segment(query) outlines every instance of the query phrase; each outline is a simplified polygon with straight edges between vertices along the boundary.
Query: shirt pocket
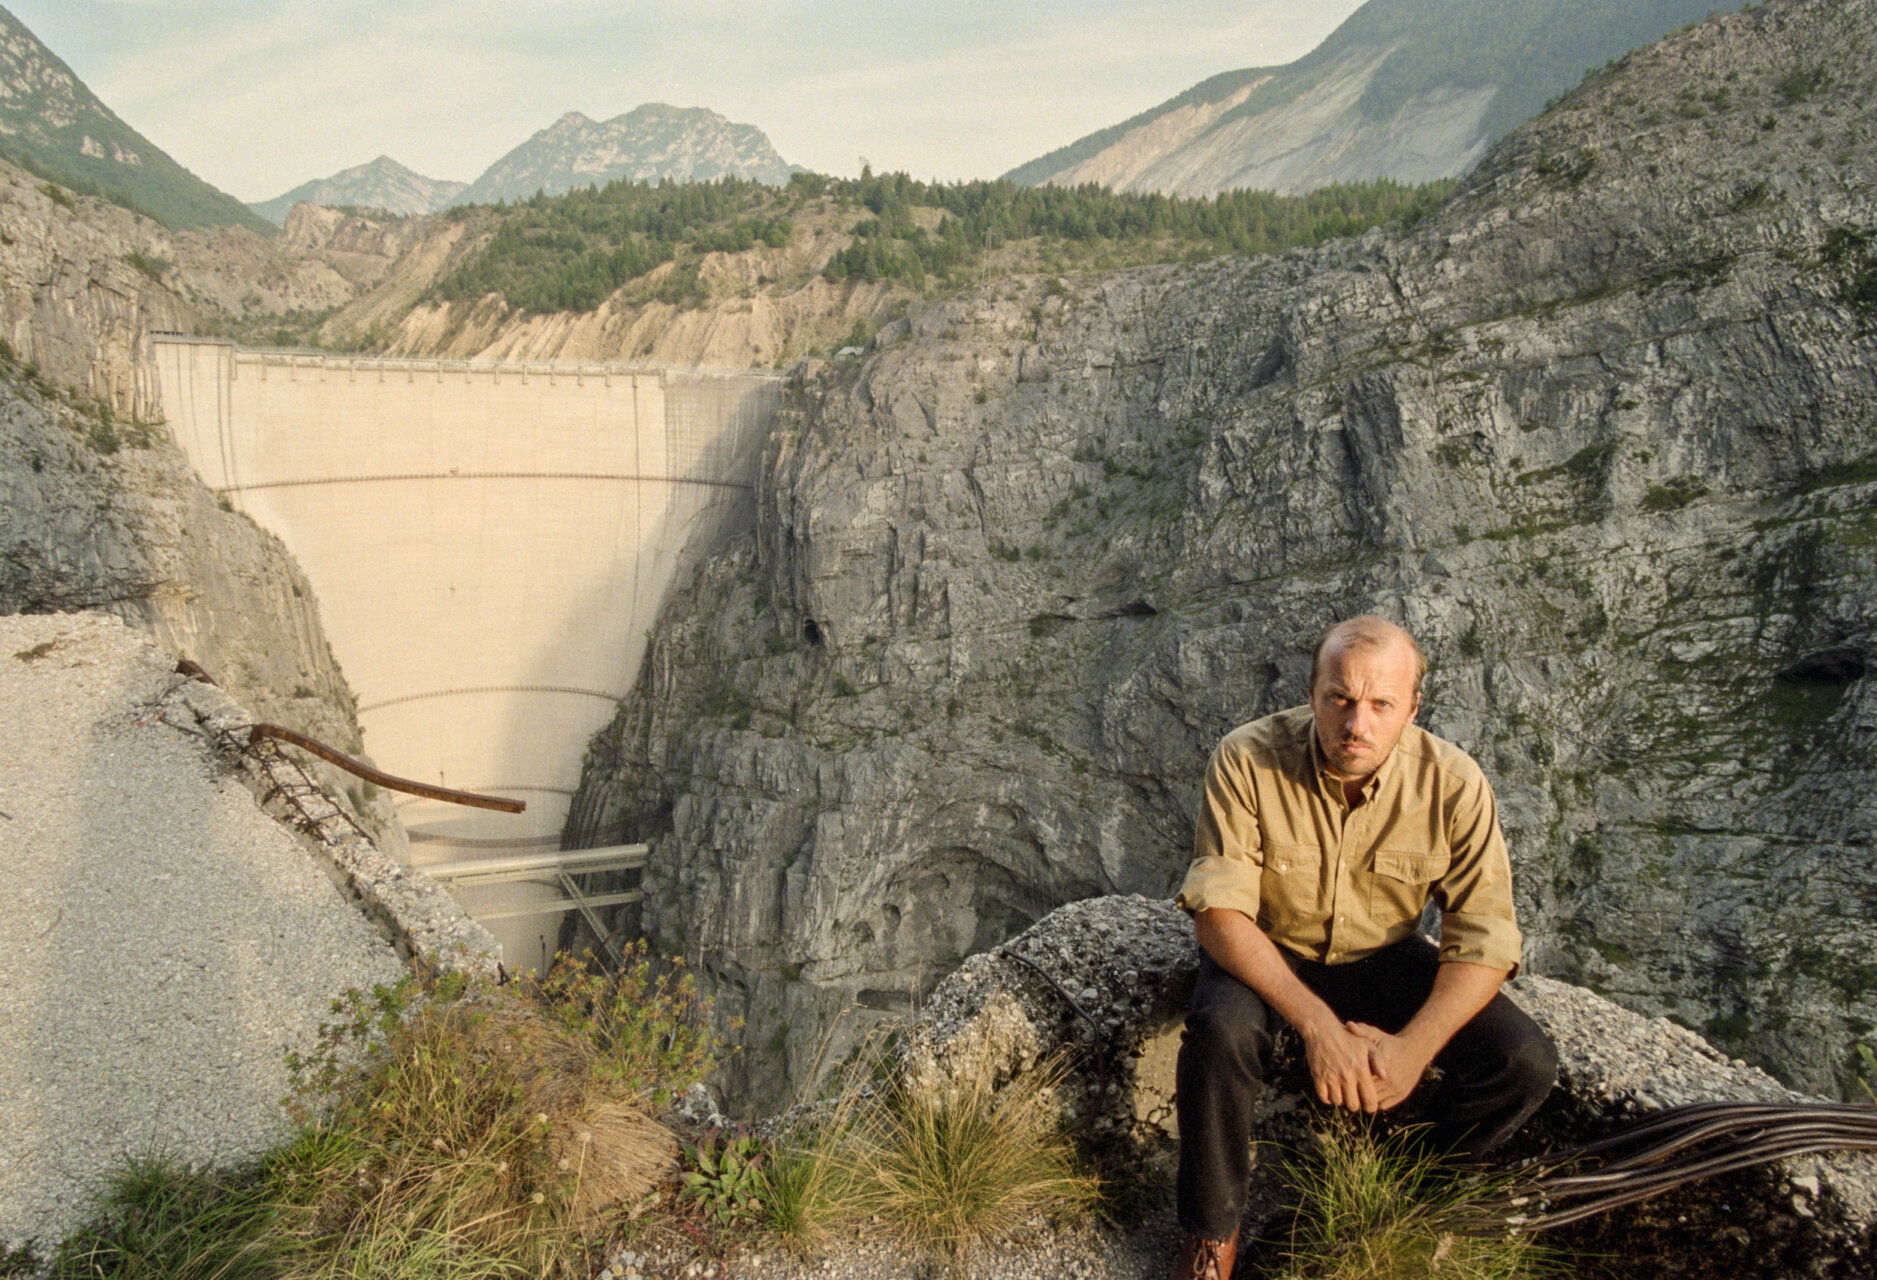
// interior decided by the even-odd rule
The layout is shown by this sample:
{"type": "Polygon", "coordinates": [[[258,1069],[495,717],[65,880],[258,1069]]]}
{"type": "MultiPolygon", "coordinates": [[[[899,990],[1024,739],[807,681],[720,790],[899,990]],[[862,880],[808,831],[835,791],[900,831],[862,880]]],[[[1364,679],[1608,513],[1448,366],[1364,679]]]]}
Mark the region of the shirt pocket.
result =
{"type": "Polygon", "coordinates": [[[1270,927],[1280,928],[1317,920],[1324,914],[1319,903],[1323,852],[1318,846],[1268,840],[1265,844],[1261,890],[1262,906],[1261,919],[1270,927]]]}
{"type": "Polygon", "coordinates": [[[1451,859],[1446,852],[1436,852],[1380,849],[1375,852],[1370,889],[1370,911],[1375,927],[1384,932],[1404,921],[1418,920],[1430,896],[1433,886],[1448,870],[1451,859]]]}

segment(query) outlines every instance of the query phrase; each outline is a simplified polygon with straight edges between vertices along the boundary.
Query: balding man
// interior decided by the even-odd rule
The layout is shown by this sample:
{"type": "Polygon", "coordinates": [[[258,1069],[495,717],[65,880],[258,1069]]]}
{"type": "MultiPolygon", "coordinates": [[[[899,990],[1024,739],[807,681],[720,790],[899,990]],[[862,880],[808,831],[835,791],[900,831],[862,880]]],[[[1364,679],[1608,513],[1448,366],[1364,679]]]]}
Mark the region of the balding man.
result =
{"type": "Polygon", "coordinates": [[[1175,1280],[1228,1280],[1247,1190],[1252,1109],[1278,1017],[1298,1031],[1319,1101],[1370,1114],[1394,1108],[1414,1091],[1431,1064],[1443,1078],[1424,1108],[1436,1150],[1475,1158],[1506,1140],[1536,1109],[1555,1080],[1556,1054],[1543,1032],[1498,990],[1519,965],[1521,941],[1514,919],[1509,862],[1490,785],[1470,756],[1415,726],[1426,660],[1406,630],[1366,615],[1341,622],[1324,634],[1313,655],[1308,704],[1242,726],[1225,737],[1210,762],[1197,824],[1194,858],[1179,894],[1205,953],[1178,1063],[1179,1217],[1188,1237],[1175,1280]],[[1442,928],[1438,947],[1417,931],[1427,902],[1438,903],[1442,928]]]}

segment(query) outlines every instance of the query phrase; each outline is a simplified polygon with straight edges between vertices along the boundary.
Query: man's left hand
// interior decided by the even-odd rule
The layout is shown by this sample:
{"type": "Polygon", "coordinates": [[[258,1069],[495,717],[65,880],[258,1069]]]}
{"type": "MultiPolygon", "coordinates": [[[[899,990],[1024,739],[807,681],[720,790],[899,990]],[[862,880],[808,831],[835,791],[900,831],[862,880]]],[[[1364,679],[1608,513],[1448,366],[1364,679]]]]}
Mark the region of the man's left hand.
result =
{"type": "Polygon", "coordinates": [[[1369,1024],[1350,1022],[1345,1024],[1350,1032],[1368,1042],[1370,1069],[1376,1081],[1378,1107],[1382,1110],[1389,1110],[1408,1098],[1419,1083],[1431,1060],[1431,1056],[1421,1053],[1401,1036],[1389,1034],[1369,1024]]]}

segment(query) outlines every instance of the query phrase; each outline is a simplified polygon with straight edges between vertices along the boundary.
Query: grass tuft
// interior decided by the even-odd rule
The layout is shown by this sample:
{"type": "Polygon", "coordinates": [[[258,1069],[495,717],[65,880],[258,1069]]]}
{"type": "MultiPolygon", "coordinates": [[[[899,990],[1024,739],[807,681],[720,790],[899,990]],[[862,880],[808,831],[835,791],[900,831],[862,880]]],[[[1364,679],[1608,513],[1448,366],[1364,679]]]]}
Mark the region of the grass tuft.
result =
{"type": "Polygon", "coordinates": [[[78,1280],[106,1276],[127,1280],[249,1280],[275,1276],[284,1248],[270,1232],[271,1210],[262,1182],[249,1172],[219,1173],[192,1166],[164,1154],[131,1158],[108,1180],[100,1216],[65,1241],[53,1256],[46,1273],[52,1280],[78,1280]]]}
{"type": "Polygon", "coordinates": [[[1302,1200],[1281,1280],[1462,1280],[1529,1280],[1561,1274],[1553,1256],[1527,1236],[1483,1227],[1474,1207],[1503,1189],[1490,1179],[1457,1174],[1416,1149],[1412,1130],[1378,1138],[1367,1126],[1352,1120],[1315,1135],[1316,1149],[1285,1162],[1285,1178],[1302,1200]]]}
{"type": "Polygon", "coordinates": [[[1096,1204],[1098,1180],[1080,1169],[1072,1143],[1060,1129],[1054,1099],[1059,1073],[1039,1068],[997,1089],[987,1070],[960,1081],[915,1084],[898,1075],[872,1091],[850,1091],[831,1117],[796,1144],[785,1144],[770,1172],[769,1224],[787,1240],[808,1247],[839,1228],[865,1226],[922,1253],[959,1261],[979,1246],[1008,1237],[1044,1219],[1083,1217],[1096,1204]]]}
{"type": "Polygon", "coordinates": [[[656,970],[641,947],[616,974],[563,963],[525,994],[510,988],[479,989],[445,981],[349,994],[312,1055],[293,1059],[303,1131],[269,1161],[269,1181],[283,1205],[282,1223],[305,1249],[328,1256],[320,1275],[464,1275],[547,1274],[575,1267],[581,1240],[603,1231],[611,1211],[643,1200],[678,1169],[678,1141],[651,1118],[650,1109],[703,1075],[715,1044],[687,974],[656,970]]]}

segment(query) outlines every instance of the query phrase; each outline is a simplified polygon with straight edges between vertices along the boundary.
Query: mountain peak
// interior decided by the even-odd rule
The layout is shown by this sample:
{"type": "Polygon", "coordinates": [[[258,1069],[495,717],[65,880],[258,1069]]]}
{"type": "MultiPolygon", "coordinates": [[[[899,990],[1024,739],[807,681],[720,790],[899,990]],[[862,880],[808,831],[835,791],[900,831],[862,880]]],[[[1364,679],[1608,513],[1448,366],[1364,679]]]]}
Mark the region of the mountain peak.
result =
{"type": "Polygon", "coordinates": [[[386,155],[381,155],[370,162],[346,169],[330,177],[305,183],[280,196],[251,206],[255,212],[275,223],[283,225],[294,204],[306,203],[382,209],[395,214],[429,213],[445,207],[466,185],[460,182],[432,179],[419,174],[386,155]]]}
{"type": "Polygon", "coordinates": [[[615,181],[704,180],[733,176],[780,184],[795,170],[777,154],[762,131],[751,125],[736,123],[709,109],[648,102],[600,124],[577,112],[569,112],[502,158],[451,203],[464,204],[526,198],[541,190],[556,195],[580,187],[615,181]]]}

